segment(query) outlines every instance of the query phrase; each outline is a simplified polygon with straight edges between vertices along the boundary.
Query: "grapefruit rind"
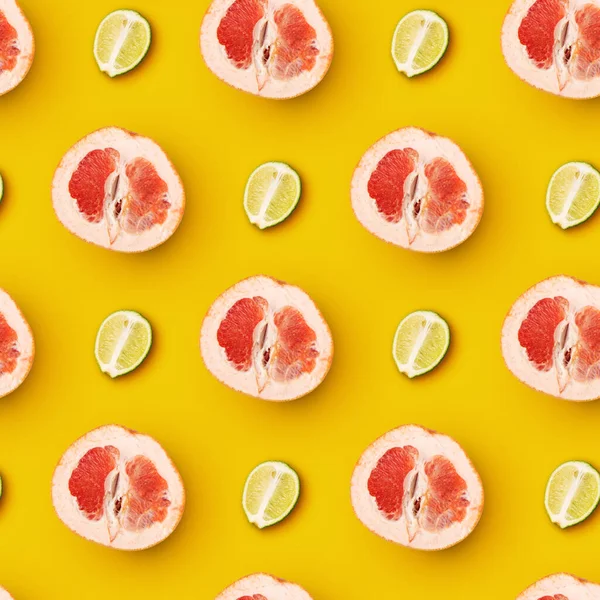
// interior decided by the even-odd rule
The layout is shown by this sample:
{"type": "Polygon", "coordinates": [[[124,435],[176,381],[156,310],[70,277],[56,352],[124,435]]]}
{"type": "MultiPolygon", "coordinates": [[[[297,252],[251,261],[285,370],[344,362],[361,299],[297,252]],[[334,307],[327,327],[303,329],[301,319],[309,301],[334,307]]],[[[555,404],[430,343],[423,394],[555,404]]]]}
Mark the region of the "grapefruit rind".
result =
{"type": "Polygon", "coordinates": [[[554,470],[548,481],[545,494],[545,505],[546,511],[551,521],[563,529],[576,525],[586,520],[596,509],[600,500],[600,473],[589,463],[582,461],[569,461],[562,464],[554,470]],[[560,485],[558,479],[565,470],[576,471],[578,475],[576,481],[567,482],[569,486],[559,513],[554,512],[551,505],[553,501],[552,497],[556,490],[556,486],[560,485]],[[573,518],[569,518],[569,509],[580,494],[583,475],[589,475],[592,484],[591,497],[587,493],[584,506],[579,508],[579,514],[573,518]]]}
{"type": "Polygon", "coordinates": [[[242,502],[244,511],[249,522],[261,529],[277,524],[284,520],[292,511],[296,506],[300,496],[300,480],[298,474],[287,464],[280,461],[268,461],[262,463],[253,469],[251,473],[249,474],[244,487],[242,502]],[[249,507],[249,496],[252,492],[251,488],[254,476],[262,469],[269,469],[275,471],[278,477],[271,483],[263,496],[259,510],[254,514],[249,507]],[[295,489],[293,495],[285,499],[286,504],[276,518],[270,519],[265,519],[265,512],[276,491],[277,484],[282,475],[288,476],[294,484],[295,489]]]}
{"type": "Polygon", "coordinates": [[[152,35],[151,28],[147,20],[138,12],[131,10],[116,10],[106,16],[101,22],[98,27],[94,41],[94,56],[100,70],[108,75],[112,78],[126,73],[132,70],[141,63],[148,53],[152,39],[152,35]],[[131,62],[120,68],[115,68],[115,62],[118,57],[119,52],[123,49],[127,35],[126,34],[116,42],[120,42],[120,47],[115,51],[117,47],[113,48],[110,62],[104,62],[99,54],[105,33],[103,28],[113,19],[119,17],[127,21],[130,27],[134,23],[140,24],[145,34],[146,38],[143,46],[139,49],[131,62]]]}
{"type": "Polygon", "coordinates": [[[9,594],[9,593],[5,588],[1,587],[0,588],[0,600],[14,600],[13,596],[9,594]]]}
{"type": "Polygon", "coordinates": [[[479,523],[484,508],[484,492],[481,479],[473,464],[459,444],[448,436],[417,425],[403,425],[385,434],[372,443],[362,455],[353,472],[351,483],[351,498],[354,511],[359,520],[372,532],[384,539],[409,548],[427,551],[434,551],[446,549],[460,543],[470,535],[479,523]],[[398,522],[390,522],[379,510],[375,501],[368,492],[368,480],[379,459],[391,448],[405,445],[413,445],[422,456],[422,460],[427,460],[431,454],[441,454],[449,459],[460,476],[465,480],[470,497],[470,503],[466,519],[461,523],[455,523],[438,534],[429,534],[419,529],[411,542],[405,526],[398,526],[398,522]]]}
{"type": "Polygon", "coordinates": [[[544,597],[553,597],[556,595],[562,596],[574,600],[581,598],[588,600],[596,600],[600,599],[600,585],[577,577],[567,573],[558,573],[544,578],[538,581],[525,590],[518,596],[517,600],[539,600],[544,597]]]}
{"type": "Polygon", "coordinates": [[[246,596],[263,595],[270,600],[312,600],[312,597],[298,584],[292,583],[265,573],[257,573],[243,578],[234,583],[218,595],[215,600],[238,600],[242,597],[246,596]]]}
{"type": "Polygon", "coordinates": [[[449,43],[449,30],[446,21],[440,17],[437,13],[429,10],[416,10],[409,13],[402,18],[397,25],[394,34],[392,42],[392,57],[398,70],[410,78],[422,74],[431,70],[438,64],[445,54],[449,43]],[[399,38],[402,31],[402,27],[410,18],[420,17],[424,22],[422,35],[417,39],[418,43],[409,51],[409,59],[405,62],[400,61],[398,55],[401,42],[399,38]],[[414,68],[414,62],[419,49],[423,44],[426,38],[427,30],[433,24],[440,28],[443,35],[442,42],[437,49],[437,53],[426,64],[419,68],[414,68]]]}

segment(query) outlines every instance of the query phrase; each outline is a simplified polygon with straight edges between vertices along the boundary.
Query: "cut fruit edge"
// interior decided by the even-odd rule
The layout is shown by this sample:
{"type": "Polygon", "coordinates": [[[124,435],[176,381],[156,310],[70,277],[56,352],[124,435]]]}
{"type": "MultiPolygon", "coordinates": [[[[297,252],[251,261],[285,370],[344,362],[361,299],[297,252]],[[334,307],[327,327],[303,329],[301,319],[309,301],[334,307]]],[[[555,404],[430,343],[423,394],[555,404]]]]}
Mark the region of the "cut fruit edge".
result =
{"type": "Polygon", "coordinates": [[[311,596],[299,585],[265,573],[256,573],[247,576],[233,583],[217,596],[216,600],[240,600],[244,597],[249,597],[254,600],[262,599],[264,595],[271,600],[312,600],[311,596]]]}

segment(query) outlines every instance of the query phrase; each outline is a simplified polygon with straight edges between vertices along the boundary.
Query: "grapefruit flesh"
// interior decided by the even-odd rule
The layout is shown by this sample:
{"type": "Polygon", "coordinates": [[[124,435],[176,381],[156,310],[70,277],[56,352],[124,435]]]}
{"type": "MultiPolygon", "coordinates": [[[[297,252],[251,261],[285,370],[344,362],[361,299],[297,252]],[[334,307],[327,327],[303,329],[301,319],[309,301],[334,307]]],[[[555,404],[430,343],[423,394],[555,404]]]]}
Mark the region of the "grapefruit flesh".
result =
{"type": "Polygon", "coordinates": [[[234,583],[217,596],[216,600],[312,600],[311,596],[301,587],[295,583],[291,583],[264,573],[258,573],[246,577],[234,583]]]}
{"type": "Polygon", "coordinates": [[[29,23],[15,0],[0,0],[0,95],[4,94],[13,89],[25,78],[32,64],[34,53],[34,40],[32,31],[29,23]]]}
{"type": "Polygon", "coordinates": [[[127,550],[138,550],[154,545],[168,537],[178,524],[183,512],[185,495],[180,476],[165,452],[152,438],[118,426],[111,425],[99,428],[85,435],[72,445],[63,456],[54,474],[52,492],[54,505],[58,515],[66,525],[81,536],[104,545],[127,550]]]}
{"type": "Polygon", "coordinates": [[[503,52],[508,65],[525,81],[544,90],[563,96],[577,98],[588,98],[600,95],[600,0],[515,0],[505,20],[502,35],[503,52]]]}
{"type": "Polygon", "coordinates": [[[232,86],[257,95],[273,98],[289,98],[309,91],[323,79],[329,67],[333,52],[333,41],[329,27],[321,12],[313,0],[214,0],[203,21],[201,33],[201,49],[206,63],[216,75],[232,86]]]}
{"type": "Polygon", "coordinates": [[[416,128],[404,128],[383,138],[366,152],[355,171],[352,183],[352,204],[359,221],[373,234],[387,241],[408,249],[426,252],[437,252],[449,249],[461,243],[473,233],[479,222],[483,209],[483,192],[478,178],[462,151],[451,141],[416,128]]]}
{"type": "Polygon", "coordinates": [[[478,474],[460,446],[450,438],[415,425],[407,425],[391,431],[369,447],[358,462],[353,475],[351,489],[353,507],[358,517],[371,531],[385,538],[408,547],[425,550],[438,550],[454,545],[468,536],[478,523],[483,507],[483,489],[478,474]]]}
{"type": "Polygon", "coordinates": [[[15,302],[5,291],[0,290],[0,397],[7,395],[21,385],[29,373],[33,362],[34,354],[34,342],[32,333],[29,326],[15,302]]]}
{"type": "Polygon", "coordinates": [[[520,379],[535,389],[569,400],[592,400],[600,397],[600,288],[568,277],[561,276],[548,279],[533,287],[517,300],[505,321],[502,337],[503,355],[510,370],[520,379]]]}
{"type": "Polygon", "coordinates": [[[576,577],[565,573],[560,573],[543,578],[534,584],[518,596],[517,600],[600,600],[600,585],[576,577]]]}
{"type": "Polygon", "coordinates": [[[155,247],[170,237],[177,228],[183,215],[185,200],[183,187],[177,173],[162,150],[151,140],[118,128],[106,128],[89,135],[78,143],[65,155],[55,175],[53,185],[53,204],[59,220],[72,232],[86,240],[106,248],[127,252],[139,252],[155,247]]]}
{"type": "Polygon", "coordinates": [[[312,300],[300,289],[264,276],[257,276],[243,281],[228,290],[213,304],[204,321],[201,334],[201,352],[206,366],[218,379],[237,390],[262,399],[278,401],[291,400],[309,393],[321,383],[329,370],[333,353],[333,344],[329,328],[312,300]]]}

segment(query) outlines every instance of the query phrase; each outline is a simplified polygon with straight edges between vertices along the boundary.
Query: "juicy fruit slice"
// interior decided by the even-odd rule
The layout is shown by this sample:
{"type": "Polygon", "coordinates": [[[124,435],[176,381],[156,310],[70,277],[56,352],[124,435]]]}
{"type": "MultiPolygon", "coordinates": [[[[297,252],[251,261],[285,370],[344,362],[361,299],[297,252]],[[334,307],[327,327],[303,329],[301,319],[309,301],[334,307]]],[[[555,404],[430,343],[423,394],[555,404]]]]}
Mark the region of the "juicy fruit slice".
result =
{"type": "Polygon", "coordinates": [[[545,501],[546,510],[552,522],[557,524],[563,529],[577,524],[587,519],[596,508],[600,499],[600,475],[597,470],[587,463],[579,461],[570,461],[559,466],[551,475],[546,488],[545,501]]]}
{"type": "Polygon", "coordinates": [[[571,162],[560,167],[554,174],[551,180],[547,191],[546,206],[552,220],[556,224],[565,229],[575,226],[589,219],[596,210],[600,202],[600,173],[593,167],[587,163],[571,162]]]}
{"type": "Polygon", "coordinates": [[[132,311],[117,311],[104,320],[98,332],[95,345],[95,355],[102,372],[109,374],[113,378],[130,372],[137,368],[147,356],[152,344],[152,331],[150,323],[139,313],[132,311]]]}
{"type": "Polygon", "coordinates": [[[2,201],[4,193],[4,183],[1,173],[0,175],[0,202],[2,201]]]}
{"type": "Polygon", "coordinates": [[[399,71],[405,73],[409,78],[431,70],[440,61],[447,49],[449,38],[449,33],[447,24],[440,16],[430,10],[416,10],[403,17],[397,25],[392,42],[392,56],[399,71]]]}
{"type": "Polygon", "coordinates": [[[279,523],[292,511],[298,500],[300,492],[300,481],[297,473],[286,464],[281,462],[266,462],[259,465],[251,472],[246,481],[243,494],[243,507],[249,522],[254,524],[260,529],[279,523]]]}
{"type": "Polygon", "coordinates": [[[168,239],[178,227],[184,213],[185,197],[180,178],[162,149],[152,140],[118,128],[112,127],[99,130],[85,137],[69,150],[62,160],[54,176],[52,192],[54,209],[59,219],[68,230],[85,240],[103,247],[123,252],[140,252],[156,247],[168,239]]]}
{"type": "Polygon", "coordinates": [[[566,573],[559,573],[544,578],[534,584],[518,596],[517,600],[600,600],[600,585],[585,580],[566,573]]]}
{"type": "Polygon", "coordinates": [[[415,425],[405,425],[386,434],[371,445],[362,455],[353,474],[351,488],[352,503],[357,516],[366,527],[381,537],[411,548],[426,550],[440,550],[459,543],[473,531],[479,521],[483,508],[483,488],[478,474],[462,448],[451,438],[415,425]]]}
{"type": "Polygon", "coordinates": [[[399,370],[410,378],[422,375],[432,370],[439,364],[446,354],[450,343],[450,331],[446,322],[438,315],[430,311],[417,311],[405,317],[398,327],[393,341],[393,356],[399,370]]]}
{"type": "Polygon", "coordinates": [[[211,71],[228,84],[247,92],[269,98],[289,98],[305,93],[317,85],[324,77],[330,65],[333,54],[333,40],[329,26],[314,0],[214,0],[204,18],[201,30],[201,48],[204,59],[211,71]]]}
{"type": "Polygon", "coordinates": [[[7,93],[21,83],[28,73],[34,57],[35,47],[33,34],[30,24],[15,0],[0,0],[0,95],[7,93]]]}
{"type": "Polygon", "coordinates": [[[29,373],[34,359],[34,341],[31,329],[13,299],[4,291],[0,289],[0,397],[9,394],[21,385],[29,373]]]}
{"type": "Polygon", "coordinates": [[[9,594],[7,590],[1,587],[0,588],[0,600],[14,600],[13,597],[9,594]]]}
{"type": "Polygon", "coordinates": [[[135,68],[145,57],[149,49],[151,41],[151,29],[148,21],[137,12],[130,10],[117,10],[106,16],[98,27],[94,43],[94,56],[101,71],[106,73],[111,77],[123,74],[135,68]]]}
{"type": "Polygon", "coordinates": [[[216,600],[312,600],[311,596],[302,588],[299,585],[262,573],[252,575],[248,576],[234,583],[217,596],[216,600]]]}
{"type": "Polygon", "coordinates": [[[140,550],[154,545],[164,540],[174,531],[182,516],[185,502],[185,493],[179,473],[161,446],[150,437],[116,425],[108,425],[89,432],[70,446],[61,459],[53,475],[52,494],[54,507],[59,517],[72,531],[85,538],[106,546],[126,550],[140,550]]]}
{"type": "Polygon", "coordinates": [[[329,370],[333,354],[333,342],[329,328],[314,303],[307,294],[298,288],[265,276],[256,276],[242,281],[225,292],[214,302],[203,322],[200,342],[202,357],[208,369],[217,379],[236,390],[264,400],[283,401],[295,399],[312,391],[323,381],[329,370]]]}
{"type": "Polygon", "coordinates": [[[353,176],[351,194],[354,212],[363,226],[377,237],[405,248],[423,252],[437,252],[447,250],[465,241],[476,229],[483,211],[483,192],[478,177],[462,151],[452,141],[416,128],[405,128],[389,134],[374,144],[363,156],[353,176]]]}
{"type": "Polygon", "coordinates": [[[597,32],[600,25],[600,1],[594,0],[515,0],[506,17],[502,32],[502,47],[507,64],[521,79],[538,88],[561,96],[573,98],[590,98],[600,95],[600,38],[597,32]]]}
{"type": "Polygon", "coordinates": [[[244,196],[244,208],[251,223],[262,229],[276,225],[286,219],[294,210],[300,198],[301,192],[301,182],[297,173],[285,163],[271,162],[259,166],[251,175],[247,183],[244,196]]]}
{"type": "Polygon", "coordinates": [[[600,288],[566,276],[558,276],[543,281],[529,290],[516,301],[505,320],[502,332],[502,351],[506,364],[513,374],[532,388],[563,399],[578,401],[594,400],[600,397],[600,288]]]}

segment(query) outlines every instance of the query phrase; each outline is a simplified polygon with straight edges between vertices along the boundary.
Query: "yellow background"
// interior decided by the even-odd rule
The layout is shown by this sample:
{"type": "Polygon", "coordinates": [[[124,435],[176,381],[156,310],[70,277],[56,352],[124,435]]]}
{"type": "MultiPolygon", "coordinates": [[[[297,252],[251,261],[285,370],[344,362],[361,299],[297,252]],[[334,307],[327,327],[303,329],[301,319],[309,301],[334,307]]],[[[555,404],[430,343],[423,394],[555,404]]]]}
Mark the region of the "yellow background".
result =
{"type": "Polygon", "coordinates": [[[34,329],[37,353],[32,373],[20,389],[0,401],[0,466],[6,489],[0,504],[0,581],[20,600],[131,598],[211,599],[234,580],[254,571],[267,571],[303,584],[317,600],[394,598],[511,599],[535,579],[562,569],[599,581],[600,517],[565,532],[550,524],[542,505],[545,483],[554,466],[567,459],[586,459],[600,467],[600,403],[578,405],[545,397],[520,384],[504,367],[498,342],[504,313],[527,287],[548,276],[564,272],[600,284],[598,249],[600,216],[567,233],[550,224],[544,205],[545,186],[556,167],[570,159],[600,163],[598,101],[568,101],[537,91],[518,80],[503,63],[498,35],[509,0],[432,0],[425,6],[410,0],[320,0],[337,42],[333,66],[322,84],[311,93],[291,101],[266,101],[229,88],[208,71],[198,49],[198,31],[209,0],[136,0],[127,6],[113,0],[22,0],[36,34],[37,52],[32,70],[22,86],[0,99],[0,166],[7,188],[0,210],[0,285],[13,295],[34,329]],[[275,405],[239,395],[218,383],[203,367],[197,345],[202,317],[213,300],[233,282],[262,272],[299,285],[311,294],[332,328],[337,350],[329,377],[315,393],[291,404],[275,405]],[[385,542],[366,530],[353,515],[349,500],[349,482],[354,463],[369,443],[391,428],[412,421],[449,434],[461,442],[482,475],[486,493],[484,517],[472,536],[453,550],[422,554],[385,542]],[[50,481],[55,463],[71,442],[92,428],[112,421],[154,435],[170,453],[186,483],[188,503],[183,521],[172,537],[156,548],[138,553],[115,552],[79,538],[58,521],[50,502],[50,481]],[[460,248],[437,256],[417,255],[386,244],[366,232],[353,216],[348,192],[353,169],[363,152],[380,136],[405,125],[417,125],[451,137],[460,144],[481,176],[486,195],[484,218],[475,235],[460,248]],[[180,229],[166,245],[143,255],[126,256],[89,245],[68,233],[55,218],[50,199],[51,175],[64,152],[85,134],[106,125],[118,125],[149,136],[162,145],[180,173],[187,191],[187,210],[180,229]],[[245,476],[257,463],[267,459],[287,460],[299,471],[303,484],[302,502],[286,522],[262,533],[247,523],[239,502],[245,476]],[[434,308],[446,317],[453,330],[452,350],[437,372],[411,382],[397,372],[389,352],[395,327],[407,311],[434,308]],[[135,373],[114,382],[99,372],[92,352],[97,327],[108,313],[123,308],[139,310],[152,321],[156,341],[147,362],[135,373]],[[252,168],[267,160],[286,160],[300,172],[305,190],[297,212],[284,224],[263,233],[249,225],[242,208],[243,187],[252,168]],[[434,71],[411,82],[396,72],[388,52],[398,18],[415,7],[438,10],[452,29],[449,53],[434,71]],[[91,50],[96,26],[109,11],[123,7],[140,10],[152,23],[154,37],[151,52],[137,71],[112,81],[97,70],[91,50]]]}

